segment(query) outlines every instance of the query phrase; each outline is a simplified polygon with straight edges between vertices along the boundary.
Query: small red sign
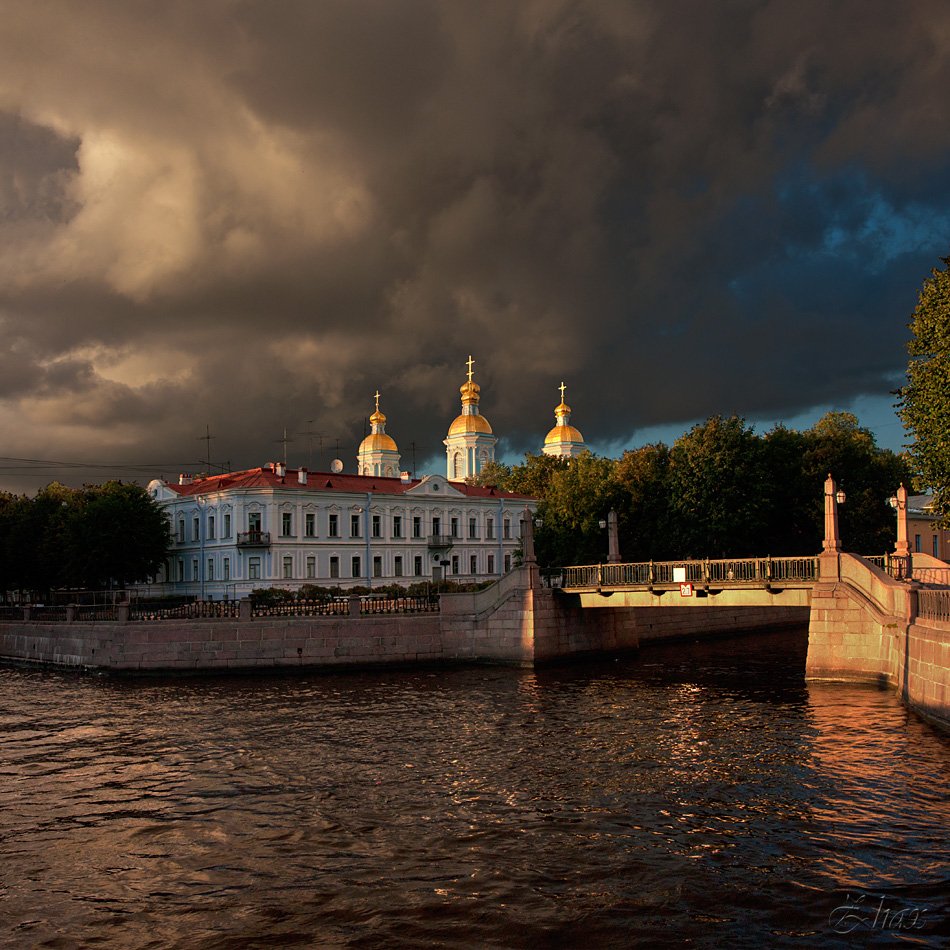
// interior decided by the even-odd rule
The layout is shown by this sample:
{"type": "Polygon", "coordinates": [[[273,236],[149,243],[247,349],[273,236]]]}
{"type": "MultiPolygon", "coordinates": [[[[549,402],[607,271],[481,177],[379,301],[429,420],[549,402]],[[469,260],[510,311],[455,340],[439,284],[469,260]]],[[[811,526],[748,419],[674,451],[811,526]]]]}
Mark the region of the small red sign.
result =
{"type": "Polygon", "coordinates": [[[680,583],[680,593],[681,597],[689,597],[693,596],[693,587],[692,583],[680,583]]]}

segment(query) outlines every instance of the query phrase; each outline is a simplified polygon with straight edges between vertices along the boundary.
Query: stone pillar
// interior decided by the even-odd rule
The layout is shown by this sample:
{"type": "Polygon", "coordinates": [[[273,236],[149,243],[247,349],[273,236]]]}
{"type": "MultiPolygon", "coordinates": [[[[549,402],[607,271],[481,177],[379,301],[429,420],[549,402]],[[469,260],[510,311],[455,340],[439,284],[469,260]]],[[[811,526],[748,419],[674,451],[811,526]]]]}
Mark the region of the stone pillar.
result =
{"type": "Polygon", "coordinates": [[[824,484],[824,533],[823,548],[824,552],[832,552],[837,553],[841,551],[841,539],[838,524],[837,486],[830,472],[824,484]]]}
{"type": "Polygon", "coordinates": [[[908,535],[908,518],[907,511],[908,491],[902,483],[897,492],[897,537],[894,554],[900,557],[909,557],[911,552],[908,535]]]}
{"type": "Polygon", "coordinates": [[[27,604],[22,607],[24,621],[30,621],[32,616],[32,605],[27,604]]]}
{"type": "Polygon", "coordinates": [[[349,616],[358,618],[360,615],[360,605],[361,603],[359,595],[351,595],[349,598],[349,616]]]}
{"type": "Polygon", "coordinates": [[[250,621],[252,618],[252,606],[251,599],[247,597],[239,599],[239,621],[250,621]]]}
{"type": "Polygon", "coordinates": [[[65,622],[70,624],[75,622],[77,609],[76,604],[67,604],[65,610],[65,622]]]}
{"type": "Polygon", "coordinates": [[[621,559],[619,544],[618,518],[616,511],[611,509],[608,514],[608,563],[619,563],[621,559]]]}
{"type": "Polygon", "coordinates": [[[824,484],[824,528],[823,551],[819,558],[819,573],[821,581],[837,581],[840,576],[840,569],[839,556],[842,549],[841,540],[838,525],[838,515],[837,486],[830,472],[824,484]]]}
{"type": "Polygon", "coordinates": [[[533,528],[533,518],[531,510],[526,507],[523,512],[521,523],[523,546],[523,555],[525,565],[536,563],[533,528]]]}
{"type": "Polygon", "coordinates": [[[130,619],[130,605],[127,599],[116,604],[116,619],[118,623],[127,624],[130,619]]]}

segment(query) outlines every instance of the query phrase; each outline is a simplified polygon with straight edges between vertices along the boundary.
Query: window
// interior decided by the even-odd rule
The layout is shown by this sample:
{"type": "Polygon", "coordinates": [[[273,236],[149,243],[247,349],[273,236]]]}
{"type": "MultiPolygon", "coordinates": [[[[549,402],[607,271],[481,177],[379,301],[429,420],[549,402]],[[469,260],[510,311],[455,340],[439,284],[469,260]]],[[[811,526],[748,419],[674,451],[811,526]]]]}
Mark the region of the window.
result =
{"type": "Polygon", "coordinates": [[[310,512],[305,514],[305,537],[315,537],[315,513],[310,512]]]}
{"type": "Polygon", "coordinates": [[[451,561],[451,567],[453,575],[459,575],[459,555],[453,555],[451,561]]]}
{"type": "Polygon", "coordinates": [[[215,531],[216,527],[215,522],[215,515],[211,514],[208,515],[207,524],[208,527],[207,534],[208,539],[215,539],[215,531]]]}
{"type": "Polygon", "coordinates": [[[177,539],[179,543],[184,543],[185,539],[185,533],[184,520],[183,518],[179,518],[177,526],[177,539]]]}
{"type": "Polygon", "coordinates": [[[477,555],[473,554],[470,557],[470,574],[475,575],[477,574],[477,555]]]}
{"type": "Polygon", "coordinates": [[[306,576],[308,579],[312,579],[316,577],[316,559],[312,556],[306,557],[306,576]]]}
{"type": "Polygon", "coordinates": [[[336,579],[340,577],[340,568],[339,557],[335,556],[331,556],[329,563],[329,574],[331,579],[336,579]]]}
{"type": "Polygon", "coordinates": [[[396,539],[402,538],[402,516],[393,516],[392,537],[396,539]]]}
{"type": "Polygon", "coordinates": [[[441,518],[435,515],[432,519],[432,534],[435,536],[439,536],[441,533],[441,518]]]}
{"type": "Polygon", "coordinates": [[[197,558],[193,558],[192,561],[192,580],[196,581],[200,580],[199,573],[199,562],[197,558]]]}
{"type": "Polygon", "coordinates": [[[360,537],[360,514],[351,514],[350,537],[352,538],[356,538],[360,537]]]}
{"type": "Polygon", "coordinates": [[[250,557],[248,563],[248,577],[253,580],[261,578],[261,561],[260,557],[250,557]]]}
{"type": "Polygon", "coordinates": [[[184,561],[182,558],[178,558],[177,563],[177,578],[179,582],[184,582],[184,561]]]}
{"type": "Polygon", "coordinates": [[[293,577],[293,560],[292,556],[284,556],[282,562],[282,577],[285,579],[289,579],[293,577]]]}
{"type": "Polygon", "coordinates": [[[507,573],[511,571],[511,554],[505,554],[504,559],[504,572],[507,573]]]}
{"type": "Polygon", "coordinates": [[[381,515],[372,515],[372,538],[379,538],[382,536],[381,521],[381,515]]]}
{"type": "Polygon", "coordinates": [[[471,539],[477,539],[477,519],[474,517],[470,517],[468,524],[468,537],[471,539]]]}
{"type": "Polygon", "coordinates": [[[224,517],[223,529],[223,538],[231,538],[231,513],[225,513],[223,517],[224,517]]]}
{"type": "Polygon", "coordinates": [[[230,557],[223,557],[223,580],[230,580],[230,557]]]}
{"type": "Polygon", "coordinates": [[[214,571],[214,561],[210,557],[207,561],[207,579],[212,582],[215,578],[214,571]]]}
{"type": "Polygon", "coordinates": [[[488,517],[486,524],[486,537],[489,541],[494,539],[494,518],[488,517]]]}
{"type": "Polygon", "coordinates": [[[382,564],[382,556],[373,556],[373,576],[377,578],[381,578],[383,573],[382,564]]]}
{"type": "Polygon", "coordinates": [[[362,576],[361,565],[361,558],[358,556],[353,556],[351,562],[351,577],[356,578],[362,576]]]}
{"type": "Polygon", "coordinates": [[[921,534],[915,534],[915,549],[914,547],[915,552],[921,552],[921,534]]]}
{"type": "Polygon", "coordinates": [[[402,556],[397,555],[394,559],[394,575],[398,577],[403,576],[403,560],[402,556]]]}
{"type": "Polygon", "coordinates": [[[339,537],[339,515],[330,513],[329,517],[328,530],[328,536],[334,538],[339,537]]]}
{"type": "Polygon", "coordinates": [[[456,517],[452,517],[450,523],[450,533],[452,538],[459,538],[459,519],[456,517]]]}
{"type": "Polygon", "coordinates": [[[289,537],[293,535],[293,519],[292,512],[282,512],[281,519],[281,537],[289,537]]]}
{"type": "Polygon", "coordinates": [[[199,517],[194,517],[193,520],[192,541],[196,541],[200,540],[200,522],[199,517]]]}
{"type": "Polygon", "coordinates": [[[418,555],[414,557],[414,576],[418,577],[422,577],[422,573],[423,561],[422,556],[418,555]]]}
{"type": "Polygon", "coordinates": [[[250,512],[248,515],[248,531],[251,533],[260,533],[261,529],[261,512],[250,512]]]}
{"type": "Polygon", "coordinates": [[[503,540],[510,540],[511,536],[511,527],[510,518],[506,517],[503,522],[503,540]]]}
{"type": "Polygon", "coordinates": [[[453,479],[459,479],[462,475],[462,455],[460,452],[456,452],[453,457],[453,479]]]}
{"type": "Polygon", "coordinates": [[[412,538],[421,538],[422,534],[422,520],[420,516],[413,516],[412,523],[412,538]]]}
{"type": "Polygon", "coordinates": [[[492,553],[487,556],[487,573],[492,576],[495,572],[495,557],[492,553]]]}

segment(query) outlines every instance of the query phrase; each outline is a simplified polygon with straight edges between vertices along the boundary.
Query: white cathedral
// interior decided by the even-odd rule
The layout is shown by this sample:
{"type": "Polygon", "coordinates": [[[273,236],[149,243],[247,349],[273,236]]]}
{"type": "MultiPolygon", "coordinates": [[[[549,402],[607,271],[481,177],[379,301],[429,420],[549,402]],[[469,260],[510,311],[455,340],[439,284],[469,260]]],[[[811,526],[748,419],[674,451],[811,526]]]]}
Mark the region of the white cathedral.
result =
{"type": "MultiPolygon", "coordinates": [[[[447,475],[432,474],[416,479],[400,469],[401,457],[394,439],[387,433],[378,390],[369,432],[358,448],[356,474],[346,474],[338,463],[331,472],[312,472],[273,461],[259,468],[205,477],[179,476],[177,485],[157,478],[147,488],[170,520],[173,552],[156,582],[163,593],[190,594],[203,599],[237,599],[260,587],[280,587],[295,590],[305,585],[367,587],[444,578],[467,582],[496,579],[511,570],[520,542],[522,518],[538,506],[534,498],[467,482],[493,460],[497,440],[487,419],[479,412],[480,386],[474,382],[473,361],[469,356],[466,382],[460,387],[461,410],[445,436],[447,475]]],[[[561,383],[561,402],[555,409],[556,424],[544,439],[544,454],[572,458],[587,450],[580,432],[572,426],[561,383]]]]}

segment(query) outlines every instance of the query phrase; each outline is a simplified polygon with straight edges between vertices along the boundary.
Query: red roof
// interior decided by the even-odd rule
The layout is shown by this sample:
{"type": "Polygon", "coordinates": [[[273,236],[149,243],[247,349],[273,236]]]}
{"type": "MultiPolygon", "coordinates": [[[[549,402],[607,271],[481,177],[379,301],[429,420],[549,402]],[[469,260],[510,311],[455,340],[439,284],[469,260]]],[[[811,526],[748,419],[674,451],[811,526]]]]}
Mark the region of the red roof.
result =
{"type": "MultiPolygon", "coordinates": [[[[362,494],[368,493],[399,495],[420,484],[421,479],[412,479],[406,483],[399,478],[316,472],[307,472],[307,484],[300,484],[298,477],[299,469],[287,468],[284,477],[278,476],[274,467],[266,466],[247,470],[196,478],[189,484],[183,485],[167,483],[168,488],[182,496],[191,496],[231,489],[253,489],[257,488],[304,491],[333,491],[362,494]]],[[[492,497],[533,500],[530,496],[506,491],[493,487],[472,486],[462,482],[450,481],[449,485],[468,497],[492,497]]]]}

